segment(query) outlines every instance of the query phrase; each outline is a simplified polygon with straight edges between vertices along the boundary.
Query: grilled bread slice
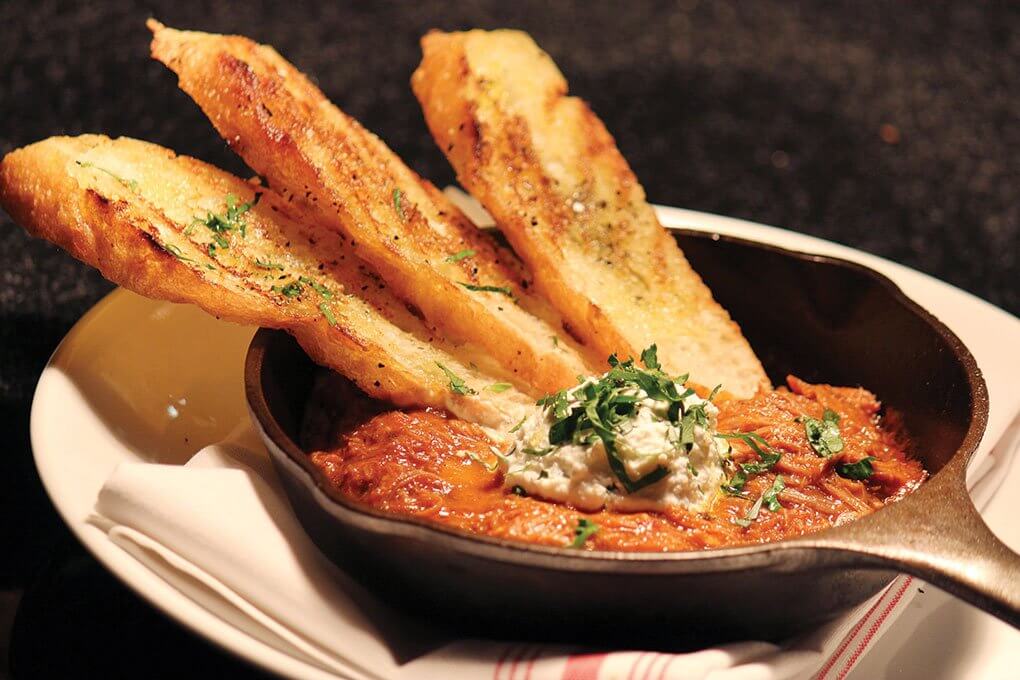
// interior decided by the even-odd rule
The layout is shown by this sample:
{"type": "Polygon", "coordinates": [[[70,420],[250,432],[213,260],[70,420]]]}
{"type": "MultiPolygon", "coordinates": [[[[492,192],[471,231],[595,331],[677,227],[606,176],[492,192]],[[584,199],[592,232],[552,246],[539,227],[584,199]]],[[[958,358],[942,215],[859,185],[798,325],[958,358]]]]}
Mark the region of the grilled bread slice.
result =
{"type": "Polygon", "coordinates": [[[606,359],[597,352],[585,358],[565,331],[560,317],[548,302],[535,294],[516,257],[478,229],[439,191],[408,168],[384,143],[327,100],[320,90],[275,51],[245,38],[172,30],[150,20],[153,32],[152,55],[178,74],[180,87],[198,103],[224,138],[242,158],[275,188],[302,202],[319,221],[344,235],[347,243],[403,298],[420,310],[428,322],[451,337],[478,345],[524,382],[548,392],[573,384],[578,374],[587,374],[606,359]]]}
{"type": "Polygon", "coordinates": [[[397,404],[446,408],[463,418],[500,430],[518,421],[531,399],[506,383],[497,366],[491,374],[472,365],[484,366],[484,353],[448,342],[423,324],[334,232],[307,219],[281,196],[201,162],[146,142],[87,135],[51,138],[8,154],[0,164],[0,203],[15,220],[33,234],[57,244],[77,258],[98,268],[108,279],[148,297],[196,304],[211,314],[233,321],[288,330],[315,360],[349,377],[369,395],[397,404]]]}
{"type": "Polygon", "coordinates": [[[644,192],[607,130],[582,100],[566,96],[568,86],[552,60],[525,33],[505,30],[487,32],[478,30],[460,33],[431,32],[422,39],[423,59],[411,80],[433,136],[454,167],[461,183],[485,206],[534,275],[540,290],[550,299],[577,334],[603,354],[636,355],[643,348],[656,342],[663,367],[674,373],[691,372],[692,380],[709,386],[721,383],[734,395],[746,397],[769,384],[763,368],[737,326],[699,278],[645,200],[644,192]]]}

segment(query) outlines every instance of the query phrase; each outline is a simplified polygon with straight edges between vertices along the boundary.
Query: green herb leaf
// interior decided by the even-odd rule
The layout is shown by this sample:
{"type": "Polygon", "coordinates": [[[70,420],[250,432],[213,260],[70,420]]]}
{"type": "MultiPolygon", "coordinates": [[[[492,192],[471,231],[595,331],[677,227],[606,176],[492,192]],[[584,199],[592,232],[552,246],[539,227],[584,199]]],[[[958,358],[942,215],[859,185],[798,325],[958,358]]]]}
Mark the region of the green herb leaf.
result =
{"type": "Polygon", "coordinates": [[[527,416],[522,417],[520,421],[507,432],[509,433],[513,433],[518,431],[523,425],[527,419],[527,416]]]}
{"type": "Polygon", "coordinates": [[[641,362],[646,368],[656,370],[662,368],[657,358],[657,348],[656,344],[653,344],[641,352],[641,362]]]}
{"type": "Polygon", "coordinates": [[[511,289],[507,287],[503,287],[490,285],[476,285],[463,282],[457,282],[462,286],[471,291],[480,292],[492,292],[501,294],[511,298],[512,299],[516,299],[511,289]]]}
{"type": "Polygon", "coordinates": [[[782,509],[778,499],[779,495],[785,487],[785,483],[781,475],[777,475],[773,483],[769,489],[765,490],[748,511],[744,517],[733,520],[738,525],[747,528],[759,515],[763,504],[772,512],[776,512],[782,509]]]}
{"type": "Polygon", "coordinates": [[[298,280],[303,283],[309,286],[324,298],[330,299],[334,296],[331,291],[323,285],[305,276],[300,276],[298,280]]]}
{"type": "Polygon", "coordinates": [[[681,416],[686,417],[686,438],[693,444],[695,425],[707,426],[707,417],[702,407],[696,405],[684,412],[682,400],[694,392],[688,389],[681,394],[677,387],[687,376],[672,379],[658,368],[656,350],[653,346],[642,352],[642,359],[647,368],[636,367],[632,358],[622,362],[615,354],[609,357],[610,372],[596,380],[579,378],[580,385],[569,391],[563,390],[543,397],[536,403],[547,408],[552,418],[548,435],[550,443],[555,446],[569,442],[586,446],[602,440],[610,468],[626,491],[632,493],[660,481],[668,475],[668,469],[660,466],[636,480],[630,478],[624,461],[616,450],[615,441],[618,432],[636,411],[636,404],[640,397],[634,392],[639,389],[653,399],[671,402],[668,411],[673,424],[680,423],[681,416]]]}
{"type": "Polygon", "coordinates": [[[106,169],[88,162],[78,161],[76,159],[75,163],[81,167],[86,168],[90,168],[98,170],[110,176],[123,186],[133,191],[137,190],[138,184],[136,180],[128,180],[106,169]]]}
{"type": "Polygon", "coordinates": [[[252,201],[241,204],[237,203],[237,197],[229,193],[225,198],[226,211],[222,214],[207,212],[206,218],[196,217],[193,223],[184,233],[189,234],[194,225],[199,224],[206,226],[212,233],[212,237],[217,246],[222,249],[229,249],[229,240],[223,235],[229,232],[238,231],[242,237],[246,236],[247,223],[242,216],[257,204],[261,198],[261,194],[256,194],[252,201]]]}
{"type": "Polygon", "coordinates": [[[743,494],[744,487],[748,478],[747,474],[741,469],[738,468],[737,472],[732,476],[728,482],[721,487],[724,492],[730,495],[742,496],[743,494]]]}
{"type": "Polygon", "coordinates": [[[331,326],[336,326],[337,322],[332,310],[326,302],[321,302],[318,307],[320,311],[331,326]]]}
{"type": "Polygon", "coordinates": [[[392,195],[395,209],[399,217],[402,221],[406,220],[402,202],[403,200],[403,193],[401,189],[395,188],[392,195]]]}
{"type": "Polygon", "coordinates": [[[539,457],[547,455],[555,449],[552,446],[538,449],[530,447],[523,447],[522,452],[528,455],[539,457]]]}
{"type": "Polygon", "coordinates": [[[166,252],[183,262],[195,263],[194,260],[183,255],[182,251],[176,245],[157,242],[157,245],[166,252]]]}
{"type": "Polygon", "coordinates": [[[497,393],[501,393],[511,388],[513,384],[502,382],[490,384],[487,388],[488,390],[497,393]]]}
{"type": "Polygon", "coordinates": [[[668,467],[660,466],[654,470],[636,480],[631,480],[627,475],[621,476],[617,474],[628,493],[634,493],[644,488],[652,485],[664,479],[669,473],[668,467]]]}
{"type": "Polygon", "coordinates": [[[754,503],[743,518],[738,518],[733,520],[737,525],[747,528],[759,516],[762,505],[764,501],[764,493],[754,503]]]}
{"type": "Polygon", "coordinates": [[[476,251],[471,249],[465,249],[447,257],[444,261],[448,263],[455,263],[468,258],[472,257],[476,255],[476,251]]]}
{"type": "Polygon", "coordinates": [[[556,421],[551,425],[548,435],[551,445],[559,445],[572,440],[577,430],[577,422],[581,415],[581,410],[576,410],[566,417],[556,421]]]}
{"type": "Polygon", "coordinates": [[[845,478],[858,481],[867,479],[873,474],[874,470],[871,461],[876,459],[874,457],[868,456],[854,463],[842,463],[835,466],[835,470],[838,475],[845,478]]]}
{"type": "Polygon", "coordinates": [[[759,457],[759,461],[750,463],[739,463],[737,472],[722,486],[722,490],[731,495],[742,495],[744,487],[749,476],[763,473],[771,469],[781,458],[781,454],[770,447],[763,438],[755,433],[720,433],[714,436],[728,440],[735,439],[745,442],[759,457]]]}
{"type": "Polygon", "coordinates": [[[829,409],[825,409],[822,420],[804,416],[800,417],[795,420],[804,424],[806,437],[813,450],[821,457],[829,457],[843,450],[844,445],[838,425],[840,421],[840,415],[829,409]]]}
{"type": "Polygon", "coordinates": [[[255,266],[263,269],[274,270],[284,270],[284,265],[267,261],[263,261],[259,259],[255,259],[255,266]]]}
{"type": "Polygon", "coordinates": [[[739,433],[719,433],[715,436],[724,439],[735,439],[745,442],[759,457],[760,461],[756,463],[749,463],[741,464],[741,468],[750,474],[759,474],[772,468],[782,455],[771,447],[759,434],[738,432],[739,433]]]}
{"type": "Polygon", "coordinates": [[[776,475],[773,483],[769,489],[764,492],[763,497],[765,506],[772,512],[776,512],[783,509],[779,501],[779,496],[785,488],[785,482],[781,475],[776,475]]]}
{"type": "Polygon", "coordinates": [[[445,374],[449,381],[449,388],[452,393],[463,395],[471,395],[476,394],[476,391],[469,387],[464,380],[459,377],[441,363],[437,362],[435,363],[445,374]]]}
{"type": "Polygon", "coordinates": [[[599,531],[599,526],[594,522],[585,518],[579,518],[577,526],[574,530],[574,540],[567,546],[576,549],[583,548],[588,539],[599,531]]]}
{"type": "Polygon", "coordinates": [[[303,292],[303,288],[302,284],[296,281],[293,281],[283,286],[272,286],[271,290],[279,293],[289,298],[297,297],[303,292]]]}

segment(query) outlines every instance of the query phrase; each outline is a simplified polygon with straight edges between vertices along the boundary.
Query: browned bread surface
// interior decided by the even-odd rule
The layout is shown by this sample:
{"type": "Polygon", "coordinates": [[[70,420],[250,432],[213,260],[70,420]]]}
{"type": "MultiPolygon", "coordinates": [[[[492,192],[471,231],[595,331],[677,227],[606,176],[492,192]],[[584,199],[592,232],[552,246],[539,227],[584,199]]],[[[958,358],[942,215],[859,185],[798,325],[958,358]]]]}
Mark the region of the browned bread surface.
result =
{"type": "Polygon", "coordinates": [[[488,388],[509,376],[494,364],[485,365],[485,352],[449,341],[422,323],[333,231],[320,226],[282,196],[198,161],[146,142],[86,135],[51,138],[12,152],[0,162],[0,203],[19,224],[35,235],[55,243],[79,259],[98,268],[110,280],[148,297],[195,304],[212,314],[232,321],[288,330],[315,360],[352,378],[367,394],[403,406],[433,406],[497,429],[514,424],[531,399],[511,386],[499,393],[488,388]],[[440,364],[465,382],[458,390],[440,364]]]}
{"type": "Polygon", "coordinates": [[[422,41],[424,57],[411,82],[433,135],[455,169],[461,184],[485,206],[532,272],[541,291],[550,299],[576,334],[603,354],[635,355],[654,342],[664,368],[674,374],[690,372],[693,381],[710,386],[720,383],[734,395],[746,397],[769,385],[764,370],[738,327],[695,273],[670,235],[659,223],[638,182],[607,130],[582,100],[567,96],[567,83],[552,61],[524,32],[502,30],[489,32],[478,30],[460,33],[431,32],[422,41]]]}
{"type": "Polygon", "coordinates": [[[178,74],[180,87],[196,101],[231,147],[273,187],[306,206],[310,215],[337,232],[403,298],[415,306],[431,326],[453,338],[479,346],[522,381],[546,393],[575,383],[575,377],[605,364],[601,351],[586,352],[564,331],[561,317],[546,300],[536,295],[517,258],[476,227],[434,187],[411,171],[384,143],[331,103],[309,80],[272,49],[242,37],[173,30],[151,21],[153,56],[178,74]]]}

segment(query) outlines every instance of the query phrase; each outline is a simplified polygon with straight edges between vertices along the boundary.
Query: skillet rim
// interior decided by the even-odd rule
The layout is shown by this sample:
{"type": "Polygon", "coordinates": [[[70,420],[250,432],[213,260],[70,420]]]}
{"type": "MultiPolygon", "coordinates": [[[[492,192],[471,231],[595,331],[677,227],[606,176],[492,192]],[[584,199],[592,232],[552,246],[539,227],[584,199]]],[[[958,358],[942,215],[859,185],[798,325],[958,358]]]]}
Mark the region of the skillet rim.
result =
{"type": "MultiPolygon", "coordinates": [[[[580,551],[567,547],[552,547],[475,534],[462,529],[435,524],[421,518],[396,516],[348,499],[332,487],[303,450],[284,431],[271,411],[262,388],[262,369],[270,347],[286,331],[262,328],[253,336],[245,357],[244,380],[249,413],[276,460],[278,451],[284,460],[304,472],[301,482],[309,485],[316,502],[336,519],[383,536],[418,538],[434,544],[487,560],[562,571],[607,571],[667,574],[716,571],[737,572],[774,564],[776,556],[792,557],[791,553],[816,553],[828,541],[857,543],[850,530],[863,519],[803,535],[764,543],[691,551],[660,552],[580,551]],[[337,514],[350,514],[342,521],[337,514]]],[[[829,265],[858,272],[881,286],[895,302],[929,326],[943,339],[963,369],[972,395],[968,428],[956,452],[920,488],[894,504],[879,509],[873,515],[907,501],[932,481],[965,471],[987,428],[989,404],[987,388],[981,371],[970,351],[955,333],[930,312],[906,295],[890,278],[865,265],[835,256],[814,254],[708,230],[669,228],[670,233],[752,247],[807,262],[829,265]]]]}

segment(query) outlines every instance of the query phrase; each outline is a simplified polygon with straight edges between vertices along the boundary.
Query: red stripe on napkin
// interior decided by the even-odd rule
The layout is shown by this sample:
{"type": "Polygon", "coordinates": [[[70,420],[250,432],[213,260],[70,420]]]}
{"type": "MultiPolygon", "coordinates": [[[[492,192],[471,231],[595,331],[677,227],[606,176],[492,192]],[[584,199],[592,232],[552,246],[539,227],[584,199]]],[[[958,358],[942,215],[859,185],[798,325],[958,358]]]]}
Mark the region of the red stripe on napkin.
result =
{"type": "Polygon", "coordinates": [[[509,656],[511,651],[515,649],[516,645],[508,645],[498,659],[494,669],[493,680],[500,680],[500,674],[503,666],[509,656]]]}
{"type": "Polygon", "coordinates": [[[605,653],[600,654],[589,654],[572,656],[568,657],[567,662],[562,675],[562,680],[597,680],[599,672],[608,655],[605,653]]]}
{"type": "Polygon", "coordinates": [[[528,657],[525,672],[524,680],[531,680],[535,662],[542,654],[542,646],[536,646],[528,657]]]}
{"type": "Polygon", "coordinates": [[[641,652],[636,656],[634,661],[628,673],[627,680],[635,680],[637,670],[641,663],[641,661],[649,654],[646,652],[641,652]]]}
{"type": "MultiPolygon", "coordinates": [[[[858,641],[859,634],[875,612],[883,603],[892,591],[886,591],[860,619],[845,637],[836,651],[831,655],[826,663],[814,676],[814,680],[824,680],[832,669],[839,661],[844,652],[854,643],[858,641]]],[[[882,611],[879,617],[869,629],[862,645],[857,650],[847,665],[841,669],[838,678],[845,678],[849,672],[859,659],[864,647],[870,642],[879,628],[902,598],[914,578],[906,575],[903,582],[893,595],[892,599],[882,611]]]]}
{"type": "Polygon", "coordinates": [[[666,655],[657,652],[653,653],[653,657],[646,668],[642,676],[642,680],[651,680],[653,670],[656,665],[660,660],[666,656],[666,655]]]}
{"type": "Polygon", "coordinates": [[[669,655],[666,662],[661,669],[657,680],[665,680],[667,672],[669,667],[677,657],[677,655],[669,655]]]}
{"type": "Polygon", "coordinates": [[[878,630],[902,598],[913,581],[912,577],[907,577],[902,585],[879,617],[868,630],[865,636],[846,663],[838,676],[837,680],[844,680],[851,670],[855,665],[869,644],[875,636],[878,630]]]}

